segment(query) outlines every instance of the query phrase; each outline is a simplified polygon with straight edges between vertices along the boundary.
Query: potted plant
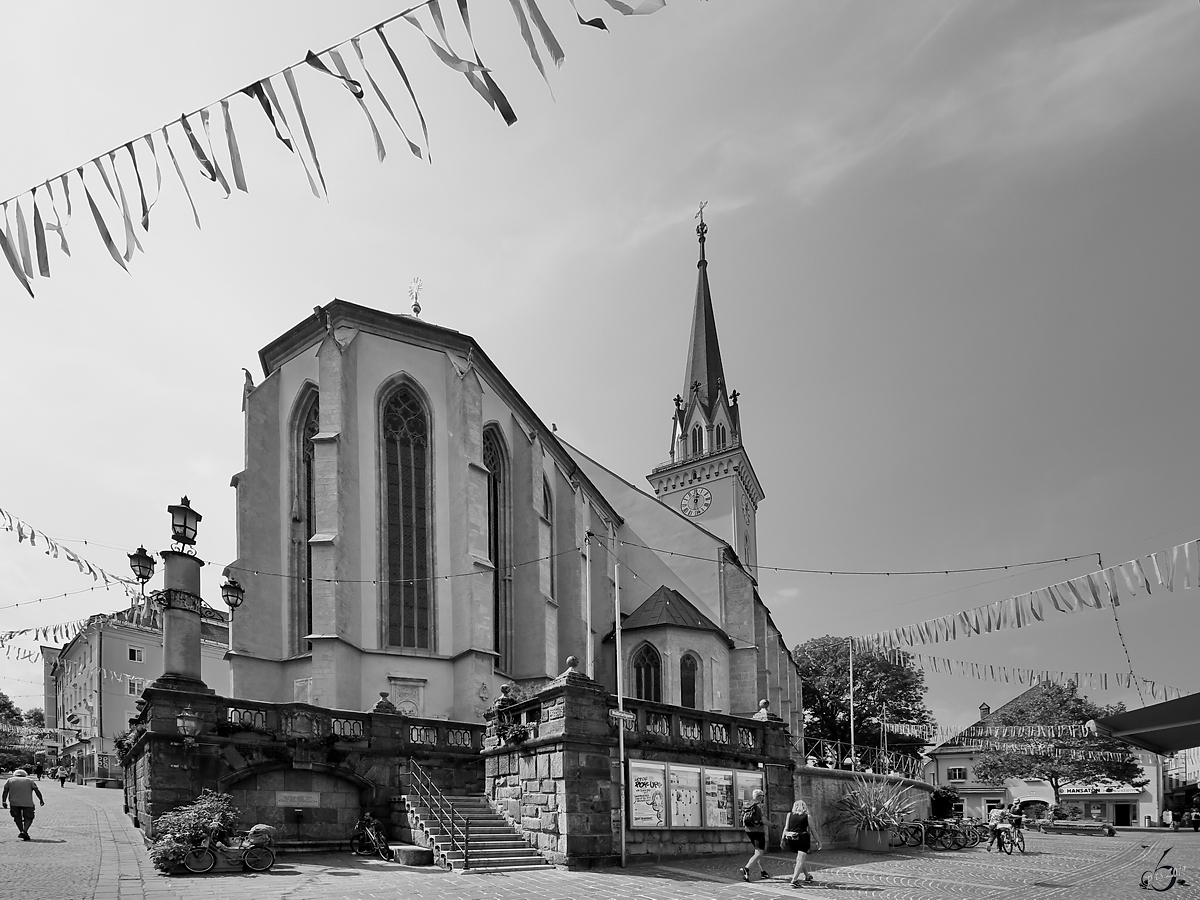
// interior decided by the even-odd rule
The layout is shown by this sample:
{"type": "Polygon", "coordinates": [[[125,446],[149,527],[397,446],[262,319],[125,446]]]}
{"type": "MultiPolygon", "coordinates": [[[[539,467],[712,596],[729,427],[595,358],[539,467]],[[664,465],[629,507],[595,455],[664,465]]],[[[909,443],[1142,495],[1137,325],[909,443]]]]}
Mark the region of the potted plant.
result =
{"type": "Polygon", "coordinates": [[[852,827],[856,830],[859,849],[875,852],[887,852],[890,848],[890,829],[897,825],[906,816],[912,813],[915,805],[909,789],[884,780],[856,776],[853,788],[835,803],[835,820],[838,824],[852,827]]]}

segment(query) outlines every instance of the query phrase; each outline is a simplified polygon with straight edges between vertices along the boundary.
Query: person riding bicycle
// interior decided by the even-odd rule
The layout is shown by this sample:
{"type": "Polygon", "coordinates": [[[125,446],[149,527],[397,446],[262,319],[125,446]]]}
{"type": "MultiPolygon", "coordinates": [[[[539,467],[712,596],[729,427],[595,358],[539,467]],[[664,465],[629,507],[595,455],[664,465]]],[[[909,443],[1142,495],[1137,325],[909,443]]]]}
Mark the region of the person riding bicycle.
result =
{"type": "Polygon", "coordinates": [[[993,844],[997,841],[999,828],[1000,825],[1009,823],[1010,817],[1008,810],[1002,807],[996,807],[990,811],[988,820],[989,832],[989,838],[986,849],[991,852],[993,844]]]}
{"type": "Polygon", "coordinates": [[[1024,825],[1025,816],[1019,803],[1014,802],[1009,809],[1009,814],[1014,831],[1021,830],[1024,825]]]}

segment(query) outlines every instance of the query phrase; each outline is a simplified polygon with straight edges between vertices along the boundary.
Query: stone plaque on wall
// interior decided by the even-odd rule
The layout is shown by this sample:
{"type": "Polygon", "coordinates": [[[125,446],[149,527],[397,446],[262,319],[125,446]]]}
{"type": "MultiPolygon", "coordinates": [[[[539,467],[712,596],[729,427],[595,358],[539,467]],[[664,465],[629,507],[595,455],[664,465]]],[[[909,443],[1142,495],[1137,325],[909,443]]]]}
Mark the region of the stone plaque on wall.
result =
{"type": "Polygon", "coordinates": [[[425,679],[421,679],[396,676],[389,676],[390,692],[389,698],[399,712],[409,716],[422,717],[424,713],[424,697],[425,679]]]}
{"type": "Polygon", "coordinates": [[[320,792],[314,791],[276,791],[275,806],[283,808],[320,808],[320,792]]]}

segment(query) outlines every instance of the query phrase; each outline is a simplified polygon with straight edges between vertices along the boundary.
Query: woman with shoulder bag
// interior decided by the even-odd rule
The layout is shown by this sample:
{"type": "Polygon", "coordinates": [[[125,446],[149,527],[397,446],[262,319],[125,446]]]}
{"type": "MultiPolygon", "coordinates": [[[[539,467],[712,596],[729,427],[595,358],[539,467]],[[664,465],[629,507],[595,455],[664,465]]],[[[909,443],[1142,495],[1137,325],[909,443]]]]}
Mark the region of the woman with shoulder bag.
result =
{"type": "MultiPolygon", "coordinates": [[[[796,863],[790,884],[795,887],[803,883],[814,881],[813,876],[807,869],[807,857],[811,843],[815,838],[810,829],[807,803],[802,800],[796,800],[786,819],[781,841],[782,848],[788,852],[796,852],[796,863]],[[802,883],[800,875],[804,875],[802,883]]],[[[817,849],[820,849],[820,841],[816,840],[817,849]]]]}

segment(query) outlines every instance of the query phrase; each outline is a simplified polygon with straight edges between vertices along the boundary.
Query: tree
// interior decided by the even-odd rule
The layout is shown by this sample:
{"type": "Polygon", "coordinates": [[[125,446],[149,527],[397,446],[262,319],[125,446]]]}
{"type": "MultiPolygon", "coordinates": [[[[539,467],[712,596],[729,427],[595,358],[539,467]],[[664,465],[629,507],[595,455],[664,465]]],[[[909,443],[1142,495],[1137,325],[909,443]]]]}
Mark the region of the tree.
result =
{"type": "MultiPolygon", "coordinates": [[[[854,716],[856,745],[880,746],[884,723],[931,726],[934,718],[922,699],[927,690],[923,672],[915,667],[906,653],[856,650],[854,654],[854,716]]],[[[793,652],[802,680],[806,736],[850,743],[850,649],[847,637],[823,636],[797,645],[793,652]]],[[[916,754],[924,744],[921,740],[888,731],[889,749],[916,754]]]]}
{"type": "Polygon", "coordinates": [[[931,814],[933,818],[950,818],[954,812],[954,805],[962,800],[957,788],[953,785],[938,785],[930,796],[931,806],[931,814]]]}
{"type": "Polygon", "coordinates": [[[42,708],[33,708],[25,711],[23,715],[24,722],[28,727],[45,728],[45,717],[42,708]]]}
{"type": "MultiPolygon", "coordinates": [[[[1061,786],[1073,782],[1086,782],[1105,779],[1140,787],[1148,783],[1136,758],[1125,744],[1117,739],[1089,735],[1084,737],[1014,738],[1010,745],[1000,744],[975,756],[974,772],[978,781],[998,784],[1007,778],[1039,778],[1052,785],[1057,805],[1061,786]],[[1111,758],[1102,758],[1101,753],[1119,755],[1111,758]]],[[[988,726],[1019,725],[1084,725],[1090,720],[1124,712],[1124,704],[1102,707],[1079,695],[1074,681],[1064,684],[1042,682],[991,715],[985,721],[988,726]]]]}
{"type": "Polygon", "coordinates": [[[3,691],[0,691],[0,724],[19,725],[25,724],[21,711],[3,691]]]}

